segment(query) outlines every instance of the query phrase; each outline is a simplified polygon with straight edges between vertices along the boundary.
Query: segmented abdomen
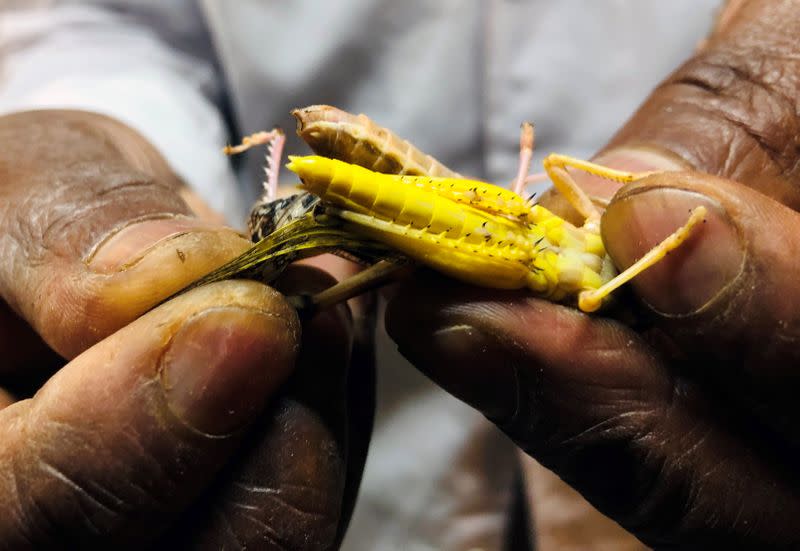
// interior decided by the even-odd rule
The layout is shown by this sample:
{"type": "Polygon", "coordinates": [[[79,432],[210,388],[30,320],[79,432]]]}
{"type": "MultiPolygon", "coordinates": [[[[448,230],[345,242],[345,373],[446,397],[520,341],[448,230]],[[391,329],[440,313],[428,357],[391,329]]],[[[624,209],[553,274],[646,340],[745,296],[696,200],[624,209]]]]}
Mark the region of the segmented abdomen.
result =
{"type": "Polygon", "coordinates": [[[315,105],[291,111],[298,123],[297,132],[304,141],[319,155],[359,165],[380,173],[395,174],[423,175],[441,177],[461,177],[458,173],[451,170],[431,156],[424,153],[389,130],[378,125],[363,114],[355,115],[327,105],[315,105]]]}
{"type": "Polygon", "coordinates": [[[431,191],[452,201],[470,205],[480,210],[512,218],[516,218],[524,222],[530,218],[531,208],[527,201],[512,191],[495,185],[480,181],[457,178],[433,178],[422,176],[394,176],[393,178],[398,182],[431,191]]]}
{"type": "Polygon", "coordinates": [[[299,175],[304,188],[318,196],[326,203],[348,211],[375,218],[414,230],[480,247],[498,247],[498,255],[503,247],[512,247],[528,252],[532,246],[525,234],[525,227],[515,221],[468,206],[458,204],[435,190],[410,184],[401,184],[397,177],[385,174],[379,174],[358,166],[322,157],[312,156],[308,157],[292,157],[288,167],[299,175]]]}

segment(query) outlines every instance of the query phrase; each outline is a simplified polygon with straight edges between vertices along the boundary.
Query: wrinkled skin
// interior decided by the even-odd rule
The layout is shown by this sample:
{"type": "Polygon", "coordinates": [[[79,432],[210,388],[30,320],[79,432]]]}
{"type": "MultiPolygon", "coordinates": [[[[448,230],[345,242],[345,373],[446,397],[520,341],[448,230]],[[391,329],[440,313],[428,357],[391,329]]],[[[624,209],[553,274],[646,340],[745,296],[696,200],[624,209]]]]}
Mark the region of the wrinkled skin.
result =
{"type": "MultiPolygon", "coordinates": [[[[794,467],[800,458],[800,417],[796,403],[800,349],[800,147],[800,103],[800,1],[747,0],[729,3],[714,33],[691,60],[666,79],[598,157],[600,162],[633,170],[680,169],[684,172],[656,175],[620,189],[602,218],[603,237],[616,264],[626,267],[685,220],[691,208],[702,203],[710,209],[707,222],[686,245],[632,283],[632,290],[644,306],[639,323],[628,326],[607,316],[591,316],[518,293],[495,292],[459,285],[431,274],[405,286],[389,306],[386,326],[402,352],[420,369],[450,392],[481,410],[525,450],[648,545],[659,547],[797,547],[799,542],[800,486],[794,467]]],[[[613,194],[610,184],[584,179],[584,184],[596,193],[613,194]]]]}
{"type": "MultiPolygon", "coordinates": [[[[203,287],[148,310],[193,280],[244,251],[250,242],[217,222],[211,212],[177,180],[158,153],[133,130],[104,117],[82,112],[45,111],[14,114],[0,119],[0,381],[0,493],[0,547],[16,548],[140,546],[150,544],[217,549],[244,546],[287,549],[324,549],[335,546],[347,522],[364,459],[371,412],[369,334],[344,306],[302,323],[278,291],[250,281],[229,281],[203,287]],[[347,377],[351,361],[359,373],[347,377]]],[[[331,284],[331,277],[317,268],[295,267],[282,285],[310,292],[331,284]]]]}

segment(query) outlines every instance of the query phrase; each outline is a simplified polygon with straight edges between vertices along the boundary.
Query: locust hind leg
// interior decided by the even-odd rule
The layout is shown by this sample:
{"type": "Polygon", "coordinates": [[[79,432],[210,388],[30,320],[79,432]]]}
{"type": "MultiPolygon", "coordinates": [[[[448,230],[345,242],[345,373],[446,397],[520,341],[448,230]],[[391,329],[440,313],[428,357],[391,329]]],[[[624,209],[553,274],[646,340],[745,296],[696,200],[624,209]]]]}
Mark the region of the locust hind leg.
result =
{"type": "Polygon", "coordinates": [[[594,203],[591,197],[581,188],[577,184],[566,169],[571,168],[609,180],[621,183],[629,183],[653,174],[649,172],[636,173],[612,169],[605,166],[560,154],[550,154],[543,161],[544,169],[556,188],[567,200],[585,219],[585,227],[589,230],[599,234],[601,212],[594,203]]]}
{"type": "Polygon", "coordinates": [[[605,297],[622,285],[657,263],[661,260],[671,251],[683,244],[692,234],[698,223],[705,220],[706,208],[701,205],[692,210],[687,222],[666,238],[628,268],[597,289],[584,291],[579,294],[578,305],[583,312],[592,312],[597,310],[605,297]]]}

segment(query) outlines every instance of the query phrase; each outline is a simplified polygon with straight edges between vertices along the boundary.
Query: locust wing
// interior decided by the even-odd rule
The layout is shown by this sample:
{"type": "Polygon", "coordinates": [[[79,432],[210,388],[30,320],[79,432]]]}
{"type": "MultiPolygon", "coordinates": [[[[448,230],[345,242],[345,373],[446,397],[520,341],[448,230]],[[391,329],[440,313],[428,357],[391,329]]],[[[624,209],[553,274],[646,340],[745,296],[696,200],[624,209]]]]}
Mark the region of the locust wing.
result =
{"type": "Polygon", "coordinates": [[[267,283],[274,281],[288,264],[301,259],[329,252],[367,263],[374,263],[380,260],[393,259],[399,262],[403,261],[399,254],[384,244],[361,237],[342,228],[339,221],[323,214],[308,212],[303,216],[287,223],[262,239],[246,252],[194,282],[178,293],[182,293],[199,286],[232,278],[253,279],[267,283]]]}

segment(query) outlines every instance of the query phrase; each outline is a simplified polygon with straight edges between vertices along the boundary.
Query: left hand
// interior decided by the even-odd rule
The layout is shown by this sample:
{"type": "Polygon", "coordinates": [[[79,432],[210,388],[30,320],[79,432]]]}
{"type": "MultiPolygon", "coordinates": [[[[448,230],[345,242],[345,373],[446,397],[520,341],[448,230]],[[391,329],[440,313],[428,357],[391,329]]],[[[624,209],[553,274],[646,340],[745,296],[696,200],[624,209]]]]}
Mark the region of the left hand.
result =
{"type": "MultiPolygon", "coordinates": [[[[179,548],[243,546],[269,541],[291,548],[333,548],[346,527],[365,455],[371,417],[371,350],[353,336],[367,337],[343,305],[306,321],[301,329],[294,311],[277,291],[252,281],[225,281],[195,289],[149,310],[190,282],[244,251],[251,244],[231,229],[195,216],[184,199],[192,196],[169,169],[161,156],[138,134],[117,121],[91,113],[71,111],[42,111],[0,116],[0,384],[8,390],[0,392],[0,546],[12,548],[110,547],[160,544],[179,548]]],[[[330,284],[331,277],[311,267],[293,267],[281,283],[295,291],[315,291],[330,284]]]]}

